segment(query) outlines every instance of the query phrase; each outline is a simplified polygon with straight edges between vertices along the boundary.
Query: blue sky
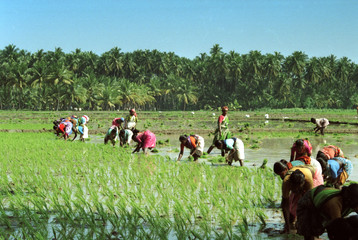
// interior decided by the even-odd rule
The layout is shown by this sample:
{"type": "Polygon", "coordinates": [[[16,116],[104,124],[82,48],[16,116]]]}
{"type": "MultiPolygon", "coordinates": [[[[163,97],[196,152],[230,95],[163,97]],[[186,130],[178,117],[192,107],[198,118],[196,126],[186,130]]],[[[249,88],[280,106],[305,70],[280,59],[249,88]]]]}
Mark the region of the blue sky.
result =
{"type": "Polygon", "coordinates": [[[295,51],[303,51],[310,57],[317,57],[328,56],[332,54],[339,58],[346,56],[354,62],[358,64],[358,2],[353,0],[279,0],[168,0],[164,1],[154,0],[103,0],[99,1],[87,0],[26,0],[0,0],[0,50],[12,43],[19,48],[34,52],[40,49],[47,51],[60,47],[66,53],[71,52],[78,48],[84,51],[92,51],[99,55],[115,47],[121,48],[123,52],[131,52],[138,49],[156,49],[160,51],[173,52],[182,57],[194,58],[202,53],[209,53],[214,44],[219,44],[225,53],[232,50],[241,54],[245,54],[252,50],[257,50],[264,54],[278,52],[286,56],[295,51]]]}

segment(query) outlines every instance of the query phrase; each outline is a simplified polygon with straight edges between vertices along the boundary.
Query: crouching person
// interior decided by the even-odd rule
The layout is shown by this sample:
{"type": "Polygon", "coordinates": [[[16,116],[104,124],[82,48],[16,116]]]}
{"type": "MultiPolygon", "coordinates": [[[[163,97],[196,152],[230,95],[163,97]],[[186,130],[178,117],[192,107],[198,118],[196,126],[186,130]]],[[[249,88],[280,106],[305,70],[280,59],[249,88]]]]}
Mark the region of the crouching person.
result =
{"type": "Polygon", "coordinates": [[[238,161],[239,161],[241,166],[245,165],[244,164],[243,162],[245,158],[244,149],[244,144],[242,140],[234,137],[235,138],[231,138],[224,140],[219,140],[215,141],[215,146],[219,149],[221,149],[221,155],[224,156],[227,151],[229,151],[228,155],[226,157],[226,162],[230,165],[232,165],[233,160],[238,161]]]}
{"type": "Polygon", "coordinates": [[[143,132],[138,132],[140,131],[135,129],[133,132],[132,140],[136,142],[138,144],[132,153],[139,152],[142,147],[142,149],[144,154],[148,154],[148,150],[152,150],[156,145],[156,138],[155,134],[148,130],[147,130],[143,132]]]}
{"type": "Polygon", "coordinates": [[[119,131],[117,126],[113,125],[108,129],[108,130],[104,138],[104,144],[107,144],[109,140],[110,142],[111,140],[111,142],[114,148],[116,143],[116,142],[119,137],[119,131]]]}
{"type": "Polygon", "coordinates": [[[189,136],[185,135],[181,135],[179,138],[180,143],[181,141],[180,148],[180,153],[179,153],[177,161],[180,161],[183,155],[185,147],[189,149],[190,149],[190,153],[189,158],[191,155],[194,159],[194,161],[197,161],[199,157],[200,157],[203,155],[204,147],[205,141],[204,143],[204,138],[198,135],[191,135],[189,136]]]}

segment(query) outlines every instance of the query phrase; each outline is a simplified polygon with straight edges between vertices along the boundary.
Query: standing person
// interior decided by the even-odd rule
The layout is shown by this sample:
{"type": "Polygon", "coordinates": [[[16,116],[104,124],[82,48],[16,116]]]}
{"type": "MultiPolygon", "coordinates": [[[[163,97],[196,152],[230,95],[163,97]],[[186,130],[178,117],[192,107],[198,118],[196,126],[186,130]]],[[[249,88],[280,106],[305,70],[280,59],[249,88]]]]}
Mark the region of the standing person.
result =
{"type": "Polygon", "coordinates": [[[125,127],[123,128],[128,129],[129,129],[133,131],[136,127],[136,126],[138,119],[137,114],[134,108],[132,109],[130,109],[129,113],[130,114],[126,116],[125,121],[125,127]]]}
{"type": "Polygon", "coordinates": [[[291,162],[295,160],[299,160],[303,161],[307,164],[310,164],[311,159],[310,158],[310,157],[312,153],[312,146],[310,142],[308,140],[304,139],[297,139],[291,148],[291,152],[290,161],[291,162]]]}
{"type": "Polygon", "coordinates": [[[314,130],[316,134],[319,130],[322,136],[323,134],[324,136],[324,132],[325,128],[329,125],[329,123],[328,119],[324,118],[320,118],[316,119],[315,118],[311,118],[311,122],[317,125],[316,126],[313,130],[314,130]]]}
{"type": "Polygon", "coordinates": [[[183,155],[184,151],[184,147],[190,149],[190,153],[189,157],[193,155],[194,161],[197,161],[199,157],[201,157],[203,153],[204,149],[204,143],[205,145],[204,138],[198,135],[191,135],[189,136],[185,135],[181,135],[179,138],[180,143],[181,141],[180,148],[180,153],[179,153],[177,161],[180,161],[183,155]]]}
{"type": "Polygon", "coordinates": [[[144,153],[144,154],[148,154],[148,150],[152,150],[156,145],[156,138],[155,134],[148,130],[147,130],[143,132],[139,132],[137,129],[133,130],[133,134],[132,139],[138,144],[132,153],[139,152],[141,147],[144,153]]]}
{"type": "Polygon", "coordinates": [[[231,138],[231,133],[228,128],[229,121],[227,113],[228,113],[228,108],[227,106],[223,106],[222,109],[222,115],[219,116],[217,123],[217,127],[214,134],[215,134],[214,137],[212,144],[207,151],[208,154],[212,151],[215,146],[215,142],[218,140],[224,140],[230,138],[231,138]]]}
{"type": "Polygon", "coordinates": [[[328,224],[334,220],[346,216],[354,211],[358,212],[358,184],[352,184],[348,186],[343,186],[341,190],[326,187],[322,185],[315,188],[309,191],[299,200],[297,210],[297,233],[303,236],[305,240],[317,239],[322,234],[323,234],[328,224]]]}
{"type": "Polygon", "coordinates": [[[215,146],[219,149],[221,149],[221,155],[224,156],[226,151],[230,151],[229,152],[226,158],[226,162],[230,165],[232,165],[232,161],[234,160],[236,161],[234,162],[239,161],[241,166],[245,165],[244,164],[243,162],[245,158],[244,149],[244,144],[242,140],[234,137],[235,138],[231,138],[224,140],[218,140],[215,142],[215,146]]]}
{"type": "Polygon", "coordinates": [[[335,157],[343,157],[344,159],[344,154],[342,150],[338,147],[333,145],[329,145],[324,147],[317,152],[317,156],[316,158],[317,160],[322,159],[325,161],[327,161],[335,157]]]}

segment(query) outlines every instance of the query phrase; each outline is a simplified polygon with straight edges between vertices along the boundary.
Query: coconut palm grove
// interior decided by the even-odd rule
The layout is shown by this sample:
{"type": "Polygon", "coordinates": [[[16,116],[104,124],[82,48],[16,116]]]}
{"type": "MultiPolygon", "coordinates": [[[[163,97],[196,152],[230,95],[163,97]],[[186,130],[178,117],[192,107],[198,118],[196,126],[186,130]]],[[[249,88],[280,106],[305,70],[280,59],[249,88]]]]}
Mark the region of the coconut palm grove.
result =
{"type": "Polygon", "coordinates": [[[5,110],[13,109],[44,110],[69,110],[75,108],[90,110],[115,110],[133,107],[143,110],[183,110],[212,109],[228,102],[231,109],[251,110],[261,108],[312,108],[351,109],[358,103],[358,65],[346,57],[338,58],[333,55],[321,57],[308,57],[304,52],[296,51],[287,57],[277,52],[264,54],[254,50],[244,54],[233,51],[225,53],[219,45],[215,44],[208,53],[202,53],[193,59],[178,56],[173,52],[162,52],[155,50],[138,50],[131,52],[122,52],[120,48],[115,47],[100,55],[78,49],[68,53],[63,52],[61,48],[56,48],[52,51],[39,50],[33,53],[10,44],[0,51],[0,109],[5,110]]]}

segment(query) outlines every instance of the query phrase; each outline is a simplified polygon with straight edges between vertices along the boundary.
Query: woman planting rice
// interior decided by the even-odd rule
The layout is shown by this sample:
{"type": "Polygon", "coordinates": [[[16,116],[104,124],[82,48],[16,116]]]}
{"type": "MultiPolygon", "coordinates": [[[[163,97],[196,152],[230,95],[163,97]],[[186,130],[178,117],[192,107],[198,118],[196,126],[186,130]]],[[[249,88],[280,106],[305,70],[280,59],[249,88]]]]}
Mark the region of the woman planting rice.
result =
{"type": "Polygon", "coordinates": [[[72,131],[73,125],[71,121],[67,119],[68,120],[65,120],[58,125],[58,133],[62,133],[61,139],[63,137],[66,141],[72,133],[72,131]]]}
{"type": "Polygon", "coordinates": [[[323,186],[319,186],[309,191],[299,200],[297,210],[297,232],[304,237],[305,240],[317,239],[320,235],[324,233],[326,227],[334,220],[346,216],[354,211],[358,212],[358,184],[352,184],[348,186],[345,186],[340,190],[323,186]]]}
{"type": "Polygon", "coordinates": [[[110,140],[113,146],[114,148],[116,141],[117,141],[119,137],[119,132],[121,128],[122,130],[122,123],[125,121],[124,118],[114,118],[112,122],[112,126],[108,129],[104,138],[104,143],[107,144],[110,140]]]}
{"type": "Polygon", "coordinates": [[[319,160],[322,167],[324,177],[328,184],[333,186],[336,188],[340,188],[346,181],[351,174],[353,169],[353,166],[350,160],[340,157],[334,157],[326,162],[320,159],[319,160]]]}
{"type": "Polygon", "coordinates": [[[212,144],[207,151],[208,154],[212,151],[215,146],[215,142],[218,140],[223,140],[227,139],[231,137],[231,133],[228,128],[229,120],[227,115],[228,109],[228,107],[227,106],[223,106],[222,109],[222,115],[219,116],[217,123],[217,129],[215,130],[213,142],[212,144]]]}
{"type": "Polygon", "coordinates": [[[306,164],[310,164],[310,157],[312,153],[312,147],[311,143],[307,140],[303,139],[298,139],[293,145],[291,149],[290,163],[291,162],[294,160],[300,160],[306,163],[306,164]]]}
{"type": "Polygon", "coordinates": [[[137,130],[135,129],[133,132],[133,134],[132,139],[138,144],[132,153],[139,152],[141,147],[143,151],[146,155],[148,153],[148,149],[151,150],[156,147],[156,138],[155,134],[148,130],[145,130],[147,131],[141,133],[137,130]]]}
{"type": "Polygon", "coordinates": [[[317,160],[322,159],[325,161],[327,161],[335,157],[340,157],[344,158],[344,155],[342,150],[338,147],[333,145],[329,145],[324,147],[317,152],[317,156],[316,158],[317,160]]]}
{"type": "Polygon", "coordinates": [[[180,153],[179,153],[177,161],[180,161],[183,155],[184,151],[184,147],[190,149],[190,153],[189,158],[191,155],[194,159],[194,161],[197,161],[199,157],[201,157],[203,153],[204,149],[204,138],[198,135],[191,135],[189,136],[185,135],[181,135],[179,138],[180,143],[181,141],[180,148],[180,153]]]}
{"type": "Polygon", "coordinates": [[[121,130],[120,131],[119,136],[120,142],[120,146],[130,145],[129,144],[131,143],[133,132],[131,130],[127,129],[123,129],[121,130]]]}
{"type": "Polygon", "coordinates": [[[85,141],[84,136],[84,127],[83,126],[79,126],[76,128],[77,132],[81,133],[80,134],[80,141],[84,142],[85,141]]]}
{"type": "Polygon", "coordinates": [[[119,136],[119,130],[117,126],[113,125],[108,129],[104,138],[104,144],[107,144],[109,140],[110,142],[111,140],[111,142],[113,146],[114,147],[119,136]]]}
{"type": "Polygon", "coordinates": [[[121,118],[117,118],[113,119],[112,124],[112,126],[115,126],[120,129],[123,129],[122,125],[125,121],[125,120],[122,116],[121,118]]]}
{"type": "Polygon", "coordinates": [[[316,186],[323,184],[323,180],[321,174],[318,174],[317,170],[311,165],[306,165],[294,167],[291,168],[281,162],[276,162],[274,165],[274,172],[280,176],[283,181],[282,186],[282,200],[281,205],[284,217],[285,223],[284,232],[288,233],[294,229],[293,223],[294,223],[296,217],[296,213],[297,203],[301,196],[306,192],[316,186]]]}
{"type": "Polygon", "coordinates": [[[215,142],[215,146],[219,149],[221,149],[221,155],[224,156],[226,151],[229,151],[228,155],[226,158],[226,162],[230,165],[231,165],[233,160],[238,161],[239,161],[241,166],[245,165],[244,164],[243,162],[245,158],[244,149],[244,144],[241,139],[235,138],[236,137],[224,140],[218,140],[215,142]]]}

